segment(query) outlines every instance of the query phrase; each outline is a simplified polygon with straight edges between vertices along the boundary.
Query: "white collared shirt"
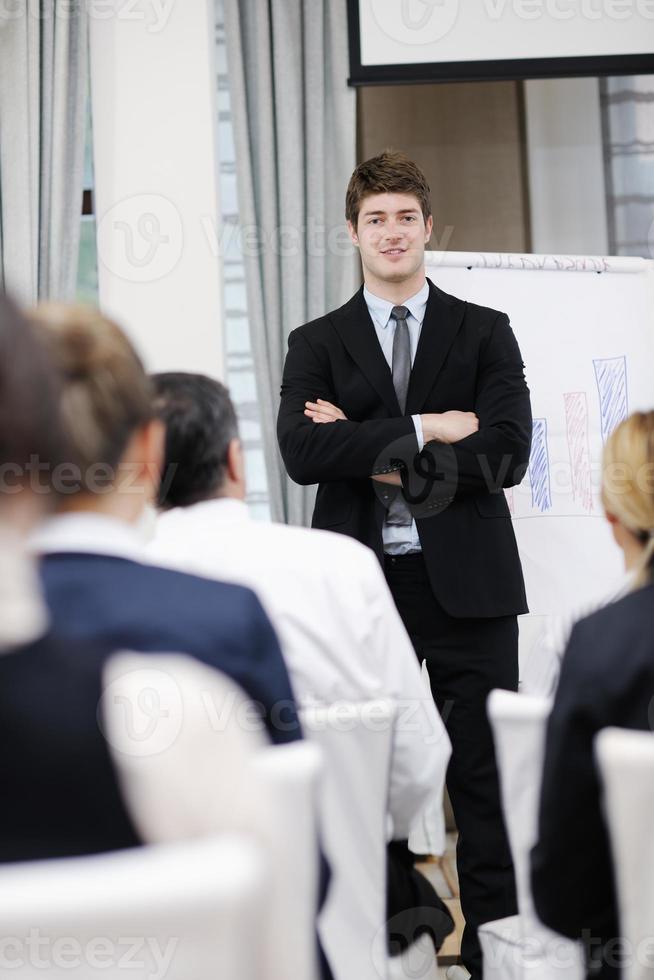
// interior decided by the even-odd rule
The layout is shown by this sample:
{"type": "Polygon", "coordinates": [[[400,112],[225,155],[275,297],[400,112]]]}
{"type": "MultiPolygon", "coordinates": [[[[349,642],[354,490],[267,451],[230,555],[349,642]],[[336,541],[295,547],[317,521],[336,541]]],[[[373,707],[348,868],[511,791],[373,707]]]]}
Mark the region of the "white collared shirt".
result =
{"type": "Polygon", "coordinates": [[[29,544],[32,551],[39,554],[78,553],[103,555],[130,559],[136,561],[143,561],[143,543],[139,536],[138,528],[123,520],[99,513],[85,511],[68,513],[51,516],[42,523],[30,537],[29,544]]]}
{"type": "MultiPolygon", "coordinates": [[[[392,372],[392,355],[396,321],[390,316],[396,304],[376,296],[364,285],[363,294],[386,362],[392,372]]],[[[406,527],[384,524],[383,529],[383,548],[385,553],[397,555],[420,551],[421,547],[415,521],[406,527]]],[[[424,284],[416,294],[402,303],[409,311],[407,318],[410,343],[411,363],[413,367],[429,295],[429,285],[426,279],[424,284]]],[[[422,450],[425,442],[420,414],[412,416],[418,442],[418,449],[422,450]]]]}
{"type": "Polygon", "coordinates": [[[412,822],[428,797],[442,786],[450,750],[448,737],[419,670],[418,661],[374,553],[356,540],[336,533],[252,520],[244,502],[228,498],[210,500],[163,513],[159,518],[154,537],[145,550],[146,561],[250,587],[258,596],[278,634],[298,704],[361,701],[387,697],[400,703],[398,719],[405,719],[408,704],[414,710],[409,725],[400,720],[394,733],[389,811],[398,837],[407,836],[412,822]]]}
{"type": "Polygon", "coordinates": [[[44,634],[48,627],[48,614],[41,591],[36,563],[32,555],[28,553],[23,539],[18,533],[4,522],[0,522],[0,653],[23,646],[34,641],[44,634]]]}

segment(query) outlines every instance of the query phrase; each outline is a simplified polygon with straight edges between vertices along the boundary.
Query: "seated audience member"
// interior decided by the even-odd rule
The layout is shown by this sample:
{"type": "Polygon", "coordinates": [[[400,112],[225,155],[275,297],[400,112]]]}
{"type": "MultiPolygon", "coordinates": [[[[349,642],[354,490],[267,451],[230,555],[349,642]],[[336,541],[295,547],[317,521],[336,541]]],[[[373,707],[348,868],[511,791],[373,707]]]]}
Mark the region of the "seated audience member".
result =
{"type": "Polygon", "coordinates": [[[156,495],[163,450],[162,424],[153,418],[151,386],[136,353],[119,328],[92,309],[50,305],[36,311],[35,320],[56,362],[62,383],[61,412],[72,448],[69,466],[60,474],[61,492],[57,514],[42,524],[32,539],[34,549],[42,555],[42,581],[53,624],[64,635],[87,639],[114,648],[143,652],[185,652],[231,676],[260,707],[272,742],[282,743],[301,737],[292,690],[276,636],[255,595],[250,590],[143,564],[141,544],[135,529],[148,499],[156,495]]]}
{"type": "Polygon", "coordinates": [[[567,936],[586,941],[590,978],[620,977],[616,939],[620,936],[608,833],[602,810],[600,779],[593,755],[593,740],[599,731],[608,726],[647,730],[651,727],[650,712],[654,690],[654,497],[650,478],[654,461],[654,411],[634,414],[616,428],[606,443],[603,465],[603,504],[615,538],[635,576],[633,591],[574,626],[563,661],[560,680],[548,728],[539,822],[539,839],[532,853],[532,884],[536,909],[545,924],[567,936]]]}
{"type": "Polygon", "coordinates": [[[388,913],[402,949],[401,934],[411,939],[425,929],[425,908],[431,908],[432,935],[438,944],[451,928],[451,919],[426,879],[416,871],[405,843],[412,823],[437,785],[441,790],[450,753],[449,740],[430,693],[424,687],[417,660],[374,553],[355,540],[334,533],[250,520],[245,500],[244,464],[234,409],[224,386],[200,374],[173,373],[155,375],[155,408],[166,429],[165,463],[158,501],[162,512],[147,550],[150,560],[250,587],[257,593],[279,636],[298,702],[330,703],[390,697],[400,704],[394,733],[388,811],[392,820],[394,842],[389,846],[388,913]]]}
{"type": "Polygon", "coordinates": [[[0,766],[3,796],[0,811],[0,862],[72,856],[129,847],[139,843],[138,835],[124,806],[110,755],[97,723],[96,713],[102,685],[101,666],[106,650],[88,642],[63,640],[51,630],[34,559],[27,550],[25,536],[54,496],[48,492],[48,476],[36,467],[45,461],[55,466],[66,459],[66,446],[58,421],[55,373],[31,326],[8,300],[0,295],[0,650],[0,766]]]}
{"type": "MultiPolygon", "coordinates": [[[[252,755],[268,742],[262,727],[255,724],[246,695],[217,671],[180,654],[139,656],[140,667],[151,666],[143,675],[143,687],[134,686],[134,658],[117,656],[106,644],[55,634],[41,593],[37,563],[24,538],[56,498],[56,489],[70,462],[70,450],[59,423],[60,393],[55,369],[32,325],[0,294],[0,682],[0,766],[3,795],[0,810],[0,863],[73,857],[117,850],[145,843],[234,831],[262,834],[261,812],[265,814],[264,846],[275,840],[276,800],[248,774],[252,755]],[[173,741],[160,740],[158,726],[144,730],[139,715],[150,721],[149,698],[158,679],[163,679],[164,699],[173,679],[175,697],[166,702],[165,723],[176,727],[173,741]],[[127,699],[117,704],[112,726],[99,707],[111,709],[114,699],[106,696],[105,682],[117,683],[126,669],[132,682],[127,699]],[[219,730],[212,719],[226,710],[219,730]],[[211,780],[219,757],[219,778],[211,780]],[[149,737],[156,751],[149,753],[149,737]]],[[[277,877],[266,885],[276,895],[277,877]]],[[[323,962],[323,978],[329,980],[330,972],[323,962]]]]}

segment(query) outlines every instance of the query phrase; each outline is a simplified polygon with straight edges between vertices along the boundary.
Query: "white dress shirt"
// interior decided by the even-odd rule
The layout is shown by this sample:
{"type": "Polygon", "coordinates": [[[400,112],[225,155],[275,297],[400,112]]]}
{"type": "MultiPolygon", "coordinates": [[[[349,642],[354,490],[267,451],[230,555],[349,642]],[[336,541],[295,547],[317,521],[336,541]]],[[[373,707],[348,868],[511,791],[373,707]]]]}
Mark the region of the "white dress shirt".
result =
{"type": "Polygon", "coordinates": [[[0,521],[0,653],[13,650],[35,641],[45,633],[50,623],[41,590],[36,562],[27,550],[23,538],[4,521],[0,521]]]}
{"type": "Polygon", "coordinates": [[[123,520],[103,514],[85,511],[54,515],[42,522],[30,537],[29,543],[32,551],[38,554],[78,553],[103,555],[130,559],[134,561],[143,561],[143,542],[137,525],[130,524],[123,520]]]}
{"type": "Polygon", "coordinates": [[[214,499],[161,514],[154,537],[146,549],[147,560],[175,568],[248,586],[256,592],[277,631],[298,703],[332,704],[341,700],[358,701],[388,697],[398,703],[398,716],[394,730],[389,807],[396,839],[408,836],[410,826],[437,787],[442,787],[450,752],[449,739],[429,692],[425,688],[413,647],[400,618],[374,552],[352,539],[335,533],[251,520],[245,503],[234,499],[214,499]]]}
{"type": "MultiPolygon", "coordinates": [[[[391,313],[396,304],[376,296],[365,285],[363,293],[383,354],[392,372],[392,355],[396,321],[391,317],[391,313]]],[[[402,526],[383,524],[383,547],[385,553],[398,555],[421,551],[421,546],[415,522],[413,520],[410,526],[402,526]]],[[[410,311],[407,317],[412,367],[414,363],[429,294],[429,286],[426,280],[421,289],[413,296],[401,303],[410,311]]],[[[412,416],[418,442],[418,449],[422,450],[424,443],[424,437],[421,418],[418,414],[412,416]]]]}

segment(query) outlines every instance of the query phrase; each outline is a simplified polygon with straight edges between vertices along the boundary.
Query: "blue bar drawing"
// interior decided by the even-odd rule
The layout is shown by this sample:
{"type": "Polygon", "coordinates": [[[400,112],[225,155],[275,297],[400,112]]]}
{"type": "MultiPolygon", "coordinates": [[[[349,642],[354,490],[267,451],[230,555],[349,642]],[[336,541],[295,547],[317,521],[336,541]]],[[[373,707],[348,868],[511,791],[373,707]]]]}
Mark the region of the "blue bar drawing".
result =
{"type": "Polygon", "coordinates": [[[532,497],[532,507],[536,507],[542,512],[550,510],[552,506],[550,476],[549,459],[547,440],[547,420],[534,418],[532,424],[532,443],[530,456],[529,469],[532,497]]]}
{"type": "Polygon", "coordinates": [[[614,358],[593,360],[596,381],[599,395],[602,437],[604,442],[618,424],[628,416],[627,378],[626,357],[622,356],[614,358]]]}

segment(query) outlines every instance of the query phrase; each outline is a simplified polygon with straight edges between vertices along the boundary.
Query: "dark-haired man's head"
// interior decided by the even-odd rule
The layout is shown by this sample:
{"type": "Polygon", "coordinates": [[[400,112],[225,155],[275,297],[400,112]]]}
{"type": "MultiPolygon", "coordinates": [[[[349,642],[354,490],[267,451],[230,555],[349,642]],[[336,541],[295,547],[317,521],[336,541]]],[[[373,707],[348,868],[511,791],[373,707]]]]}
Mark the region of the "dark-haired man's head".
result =
{"type": "Polygon", "coordinates": [[[346,214],[348,230],[353,244],[359,249],[366,286],[376,295],[400,304],[424,285],[424,253],[433,228],[429,186],[420,168],[404,154],[387,151],[360,164],[352,174],[346,194],[346,214]]]}
{"type": "Polygon", "coordinates": [[[245,494],[244,463],[239,439],[236,414],[227,390],[224,385],[204,375],[180,372],[159,373],[153,376],[155,414],[165,425],[165,460],[158,501],[159,509],[182,507],[217,497],[232,497],[243,500],[245,494]]]}
{"type": "Polygon", "coordinates": [[[429,185],[421,169],[403,153],[387,150],[377,156],[369,159],[358,165],[351,176],[346,193],[345,215],[346,219],[356,231],[360,212],[364,199],[369,196],[390,193],[411,195],[416,199],[426,225],[432,214],[429,185]]]}
{"type": "Polygon", "coordinates": [[[12,523],[21,520],[17,513],[35,514],[54,500],[51,481],[54,470],[65,463],[69,454],[69,446],[60,423],[60,393],[57,374],[48,352],[29,321],[6,295],[0,293],[0,510],[5,520],[9,510],[12,523]]]}

